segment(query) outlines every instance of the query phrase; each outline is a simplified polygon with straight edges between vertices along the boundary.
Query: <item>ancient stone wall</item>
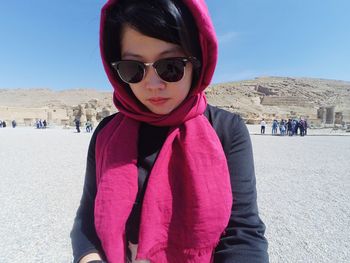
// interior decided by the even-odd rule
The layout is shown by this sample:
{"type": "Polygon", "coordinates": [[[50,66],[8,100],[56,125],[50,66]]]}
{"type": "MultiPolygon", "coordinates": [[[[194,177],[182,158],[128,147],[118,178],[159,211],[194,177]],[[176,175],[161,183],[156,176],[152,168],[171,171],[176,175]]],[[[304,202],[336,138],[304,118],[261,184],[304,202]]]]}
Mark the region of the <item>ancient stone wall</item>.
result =
{"type": "Polygon", "coordinates": [[[38,119],[47,120],[49,116],[49,112],[51,111],[48,107],[38,108],[30,108],[10,107],[0,107],[0,120],[4,120],[9,123],[13,120],[16,120],[17,124],[20,125],[32,126],[35,122],[38,119]]]}
{"type": "Polygon", "coordinates": [[[4,120],[9,124],[12,120],[16,120],[17,124],[21,126],[34,126],[37,120],[47,120],[49,125],[69,125],[73,126],[75,119],[79,119],[82,125],[87,121],[92,122],[94,126],[103,118],[117,111],[107,106],[100,107],[96,107],[90,103],[85,103],[73,107],[59,108],[51,108],[47,107],[39,108],[32,108],[10,107],[0,107],[0,120],[4,120]]]}
{"type": "Polygon", "coordinates": [[[265,106],[283,106],[287,105],[292,106],[302,106],[300,107],[308,106],[312,106],[313,104],[309,101],[303,98],[291,96],[263,96],[261,100],[261,104],[265,106]]]}

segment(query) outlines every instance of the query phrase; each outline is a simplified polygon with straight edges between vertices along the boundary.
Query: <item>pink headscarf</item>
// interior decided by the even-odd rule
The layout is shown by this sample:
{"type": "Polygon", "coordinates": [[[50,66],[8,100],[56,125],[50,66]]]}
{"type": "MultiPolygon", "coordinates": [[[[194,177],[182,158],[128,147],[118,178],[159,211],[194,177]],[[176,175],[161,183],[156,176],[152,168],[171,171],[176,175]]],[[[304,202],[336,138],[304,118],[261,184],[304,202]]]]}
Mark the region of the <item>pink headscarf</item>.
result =
{"type": "MultiPolygon", "coordinates": [[[[159,126],[170,126],[170,130],[150,174],[142,206],[137,259],[146,259],[152,262],[162,263],[169,262],[185,262],[200,263],[211,262],[213,253],[221,235],[226,227],[231,213],[232,197],[227,161],[220,142],[214,130],[203,113],[207,105],[204,90],[210,83],[217,60],[217,42],[213,26],[204,0],[183,0],[191,11],[198,26],[202,55],[202,69],[197,86],[192,88],[190,94],[178,108],[166,115],[158,115],[147,111],[127,92],[125,87],[115,78],[102,47],[101,52],[105,70],[114,89],[114,102],[120,113],[103,128],[98,135],[96,145],[97,194],[95,201],[95,227],[108,261],[112,263],[125,262],[126,239],[125,234],[125,225],[135,201],[138,189],[138,172],[137,168],[139,127],[140,121],[159,126]]],[[[102,10],[101,21],[101,48],[103,39],[106,11],[118,0],[109,0],[102,10]]]]}

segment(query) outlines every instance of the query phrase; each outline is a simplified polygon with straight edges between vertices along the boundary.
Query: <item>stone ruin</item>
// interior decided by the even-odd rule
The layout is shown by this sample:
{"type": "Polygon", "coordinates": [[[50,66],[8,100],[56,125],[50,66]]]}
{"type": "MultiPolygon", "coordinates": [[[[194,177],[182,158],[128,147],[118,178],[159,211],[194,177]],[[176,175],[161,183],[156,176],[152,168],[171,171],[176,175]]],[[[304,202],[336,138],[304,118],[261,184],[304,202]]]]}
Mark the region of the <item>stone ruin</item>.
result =
{"type": "Polygon", "coordinates": [[[305,106],[309,107],[313,104],[309,101],[307,99],[293,96],[264,96],[262,97],[261,98],[261,104],[265,106],[286,106],[284,105],[294,106],[305,107],[305,106]]]}
{"type": "Polygon", "coordinates": [[[328,107],[320,107],[317,111],[317,118],[320,119],[322,124],[328,124],[333,125],[335,122],[335,106],[332,106],[328,107]]]}
{"type": "Polygon", "coordinates": [[[100,105],[96,99],[92,99],[94,100],[91,100],[87,103],[81,104],[74,107],[73,107],[67,111],[67,114],[69,118],[69,125],[74,125],[74,120],[79,119],[82,125],[89,121],[94,125],[92,126],[96,126],[99,121],[117,111],[114,108],[113,110],[111,105],[100,105]]]}
{"type": "Polygon", "coordinates": [[[277,96],[278,94],[278,92],[273,91],[271,88],[262,86],[263,85],[256,85],[254,89],[258,92],[264,95],[265,96],[277,96]]]}
{"type": "Polygon", "coordinates": [[[99,121],[117,111],[112,105],[100,103],[97,99],[93,99],[85,103],[83,103],[72,107],[70,106],[66,106],[54,107],[54,106],[38,108],[30,108],[8,107],[0,107],[0,119],[4,120],[9,124],[12,120],[16,120],[17,124],[23,126],[35,126],[36,121],[40,119],[43,120],[47,120],[48,124],[53,126],[57,125],[66,127],[75,125],[74,123],[75,119],[80,119],[81,125],[85,125],[86,121],[90,121],[95,128],[99,121]]]}
{"type": "Polygon", "coordinates": [[[317,111],[317,117],[322,125],[328,127],[334,127],[332,126],[339,127],[344,127],[346,128],[350,123],[346,121],[346,117],[345,119],[342,111],[336,111],[336,107],[334,106],[327,106],[329,107],[322,106],[324,107],[320,107],[317,111]]]}

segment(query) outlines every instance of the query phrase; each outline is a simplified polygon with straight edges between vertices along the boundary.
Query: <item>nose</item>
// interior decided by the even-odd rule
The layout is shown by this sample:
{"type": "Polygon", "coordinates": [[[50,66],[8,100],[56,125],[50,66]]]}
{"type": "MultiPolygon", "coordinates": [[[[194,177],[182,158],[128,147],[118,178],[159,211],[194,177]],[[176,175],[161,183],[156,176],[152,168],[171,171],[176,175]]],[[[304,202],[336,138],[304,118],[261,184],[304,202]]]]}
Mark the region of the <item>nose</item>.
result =
{"type": "Polygon", "coordinates": [[[156,72],[154,67],[152,66],[148,66],[150,67],[147,67],[144,79],[145,83],[145,87],[150,90],[157,90],[164,89],[166,85],[166,83],[160,78],[156,72]]]}

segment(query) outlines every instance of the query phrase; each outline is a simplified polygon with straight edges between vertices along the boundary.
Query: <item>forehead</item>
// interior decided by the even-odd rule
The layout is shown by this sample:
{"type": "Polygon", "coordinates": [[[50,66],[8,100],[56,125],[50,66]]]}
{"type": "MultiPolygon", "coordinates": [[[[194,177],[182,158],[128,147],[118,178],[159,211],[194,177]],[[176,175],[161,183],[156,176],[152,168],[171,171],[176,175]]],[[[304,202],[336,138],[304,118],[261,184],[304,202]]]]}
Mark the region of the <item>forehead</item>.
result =
{"type": "Polygon", "coordinates": [[[145,58],[157,56],[183,56],[184,54],[183,49],[178,45],[158,39],[147,36],[127,25],[125,25],[122,30],[121,37],[121,54],[122,58],[129,57],[140,57],[145,58]]]}

